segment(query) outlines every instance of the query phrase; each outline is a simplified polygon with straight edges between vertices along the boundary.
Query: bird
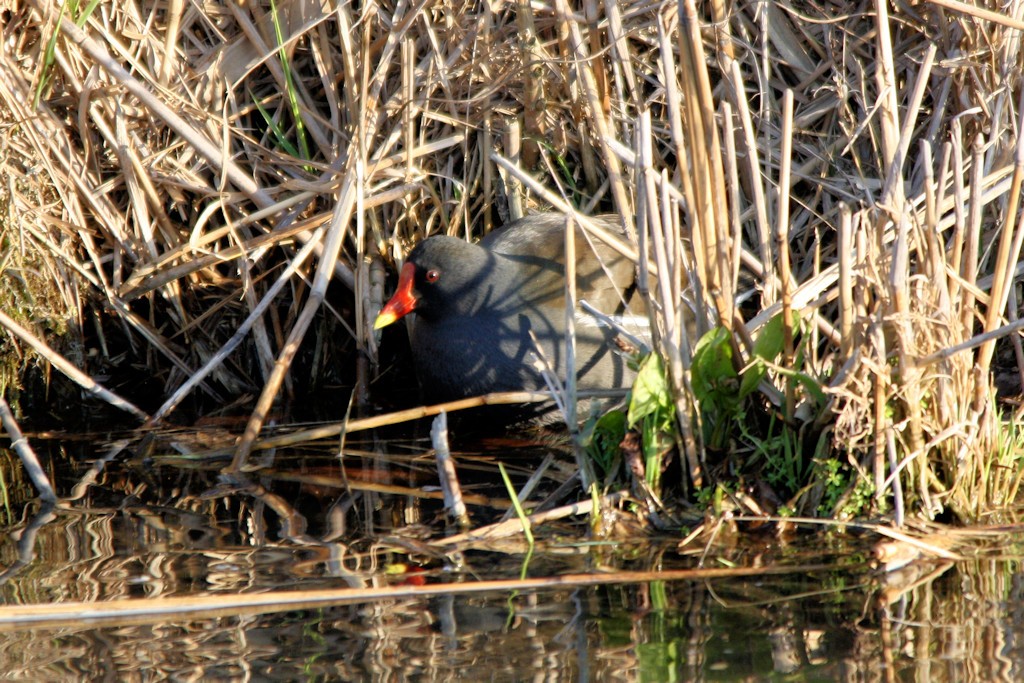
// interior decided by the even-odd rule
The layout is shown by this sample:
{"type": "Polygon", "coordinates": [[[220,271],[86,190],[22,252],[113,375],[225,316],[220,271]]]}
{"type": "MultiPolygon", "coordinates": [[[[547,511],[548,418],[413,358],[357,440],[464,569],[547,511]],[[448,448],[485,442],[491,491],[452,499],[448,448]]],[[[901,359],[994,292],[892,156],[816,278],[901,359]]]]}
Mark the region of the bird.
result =
{"type": "MultiPolygon", "coordinates": [[[[431,236],[416,245],[402,265],[396,291],[377,316],[373,329],[380,329],[406,317],[414,366],[425,398],[433,402],[444,402],[500,391],[545,391],[544,362],[560,383],[566,380],[565,216],[546,213],[526,216],[486,235],[477,243],[450,236],[431,236]],[[536,350],[539,345],[543,361],[538,366],[536,350]]],[[[640,304],[635,263],[577,225],[575,229],[576,297],[642,334],[647,317],[634,314],[640,304]]],[[[627,388],[635,375],[616,341],[619,331],[606,320],[585,311],[578,305],[574,312],[577,386],[581,391],[627,388]]],[[[603,215],[592,219],[596,225],[617,236],[623,235],[617,215],[603,215]]]]}

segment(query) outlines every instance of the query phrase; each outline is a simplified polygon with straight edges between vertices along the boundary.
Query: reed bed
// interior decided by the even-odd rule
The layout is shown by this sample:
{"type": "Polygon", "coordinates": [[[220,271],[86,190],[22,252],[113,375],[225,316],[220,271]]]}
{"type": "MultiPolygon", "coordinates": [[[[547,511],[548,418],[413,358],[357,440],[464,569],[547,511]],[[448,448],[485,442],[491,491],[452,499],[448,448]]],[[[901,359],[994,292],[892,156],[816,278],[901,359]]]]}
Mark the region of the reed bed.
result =
{"type": "Polygon", "coordinates": [[[424,235],[445,233],[473,238],[529,210],[615,211],[652,283],[646,298],[670,391],[669,412],[646,437],[663,439],[684,465],[678,489],[698,498],[721,491],[745,512],[838,516],[885,513],[976,520],[1013,504],[1023,471],[1012,406],[999,402],[993,378],[1009,376],[1010,393],[1019,393],[1024,362],[1019,336],[1021,142],[1022,2],[991,8],[956,2],[706,3],[505,3],[478,5],[434,0],[339,4],[310,2],[61,4],[52,0],[16,0],[5,5],[0,102],[4,262],[5,394],[12,394],[35,364],[48,364],[84,390],[149,425],[175,419],[184,401],[199,410],[236,404],[251,414],[232,466],[243,467],[275,401],[313,390],[324,376],[357,387],[356,402],[366,402],[380,365],[372,322],[384,296],[385,273],[424,235]]]}

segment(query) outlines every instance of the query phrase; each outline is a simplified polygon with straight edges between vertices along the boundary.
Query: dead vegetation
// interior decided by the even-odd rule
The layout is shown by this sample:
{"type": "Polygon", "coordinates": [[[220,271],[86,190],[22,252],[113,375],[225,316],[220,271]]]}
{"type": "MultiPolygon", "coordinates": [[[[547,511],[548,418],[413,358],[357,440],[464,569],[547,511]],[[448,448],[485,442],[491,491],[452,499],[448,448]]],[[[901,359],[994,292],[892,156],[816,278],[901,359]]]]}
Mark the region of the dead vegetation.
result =
{"type": "Polygon", "coordinates": [[[106,375],[148,425],[169,419],[186,398],[206,408],[238,402],[252,414],[234,463],[244,463],[274,401],[295,391],[297,367],[316,377],[326,370],[366,392],[378,357],[372,322],[383,298],[384,269],[427,233],[475,236],[532,207],[617,212],[638,249],[640,266],[658,271],[649,306],[673,390],[678,445],[691,481],[706,488],[725,474],[764,475],[790,513],[828,515],[874,511],[976,518],[1014,502],[1022,453],[993,388],[994,363],[1022,372],[1015,285],[1023,232],[1018,217],[1024,150],[1020,145],[1021,4],[994,11],[953,2],[886,3],[582,3],[370,3],[82,4],[21,0],[5,3],[0,81],[0,161],[3,165],[4,318],[10,362],[20,368],[29,347],[60,369],[60,355],[85,373],[74,380],[96,394],[95,378],[106,375]],[[734,372],[696,378],[716,391],[743,380],[759,389],[733,404],[694,387],[692,328],[728,330],[717,350],[734,372]],[[741,271],[754,274],[756,313],[735,305],[741,271]],[[778,352],[757,347],[771,318],[777,321],[778,352]],[[712,455],[731,452],[727,467],[712,455]]]}

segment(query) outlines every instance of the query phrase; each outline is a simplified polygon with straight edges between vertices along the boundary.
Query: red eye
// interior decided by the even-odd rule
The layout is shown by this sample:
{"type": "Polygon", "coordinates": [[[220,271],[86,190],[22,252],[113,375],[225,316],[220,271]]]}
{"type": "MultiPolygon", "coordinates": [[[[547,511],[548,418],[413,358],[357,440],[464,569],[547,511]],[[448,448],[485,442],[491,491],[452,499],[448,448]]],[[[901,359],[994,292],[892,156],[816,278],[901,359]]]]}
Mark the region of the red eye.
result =
{"type": "Polygon", "coordinates": [[[430,269],[432,270],[428,270],[425,276],[425,280],[429,283],[435,282],[439,279],[440,275],[439,271],[435,269],[430,269]]]}

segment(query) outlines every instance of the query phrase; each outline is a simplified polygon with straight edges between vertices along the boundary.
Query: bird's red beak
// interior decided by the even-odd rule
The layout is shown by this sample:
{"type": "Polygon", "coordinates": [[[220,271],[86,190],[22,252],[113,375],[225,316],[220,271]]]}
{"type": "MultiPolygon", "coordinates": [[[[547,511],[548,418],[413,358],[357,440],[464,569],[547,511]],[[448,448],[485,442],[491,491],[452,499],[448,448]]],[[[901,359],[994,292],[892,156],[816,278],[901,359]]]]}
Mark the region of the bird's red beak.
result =
{"type": "Polygon", "coordinates": [[[414,286],[415,266],[407,261],[402,267],[397,288],[394,294],[380,312],[374,323],[374,330],[379,329],[391,324],[415,310],[418,300],[414,292],[414,286]]]}

